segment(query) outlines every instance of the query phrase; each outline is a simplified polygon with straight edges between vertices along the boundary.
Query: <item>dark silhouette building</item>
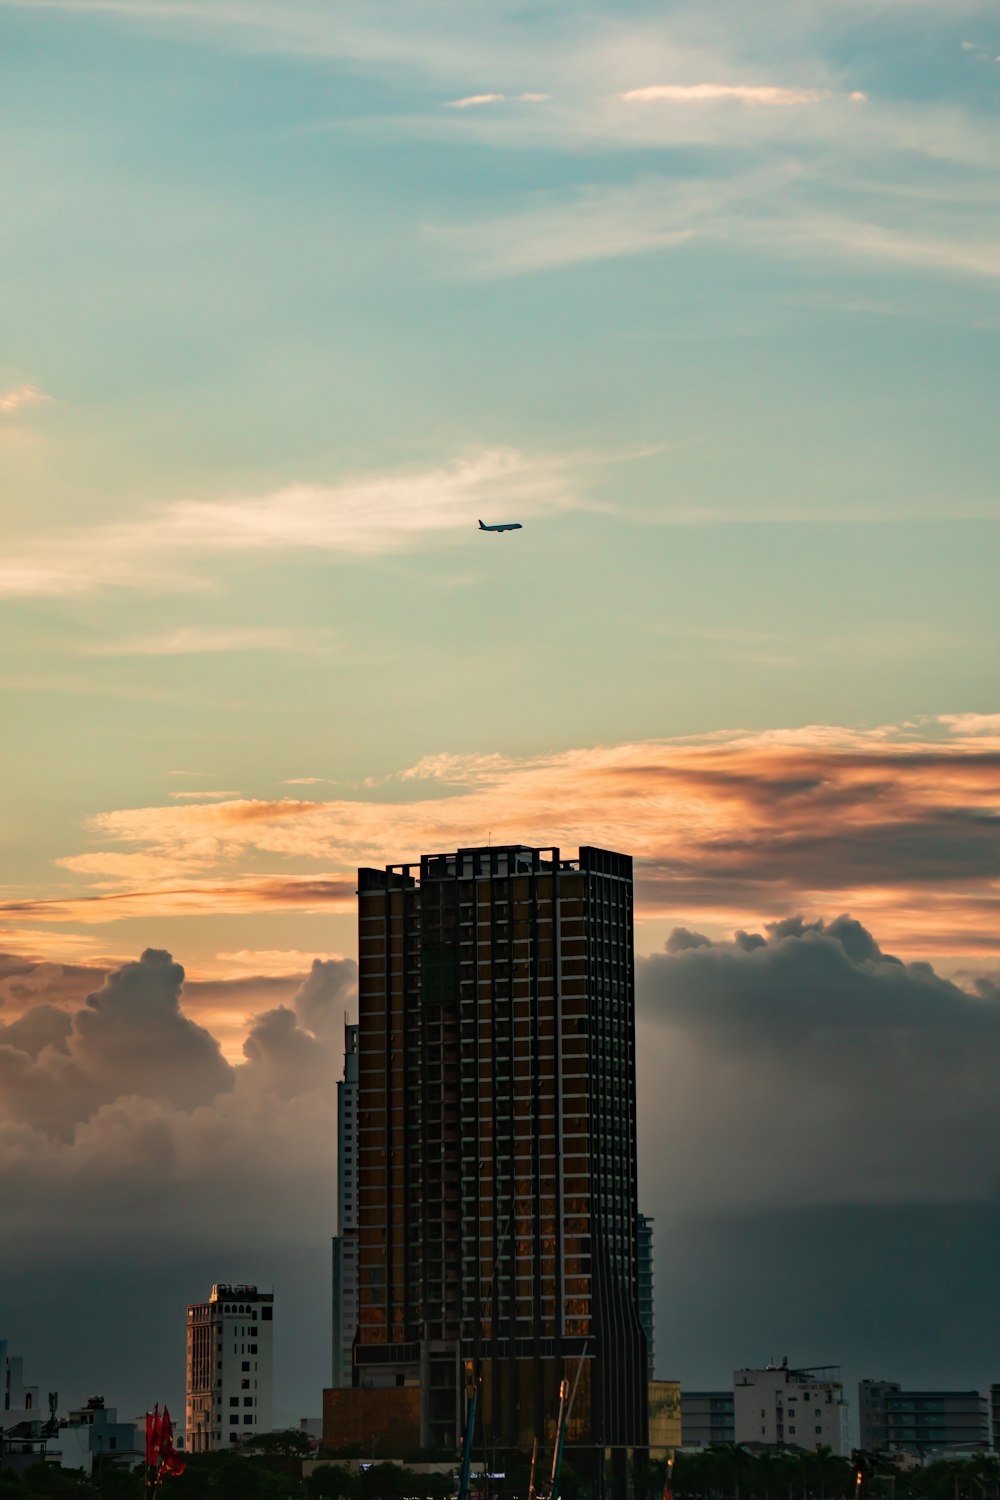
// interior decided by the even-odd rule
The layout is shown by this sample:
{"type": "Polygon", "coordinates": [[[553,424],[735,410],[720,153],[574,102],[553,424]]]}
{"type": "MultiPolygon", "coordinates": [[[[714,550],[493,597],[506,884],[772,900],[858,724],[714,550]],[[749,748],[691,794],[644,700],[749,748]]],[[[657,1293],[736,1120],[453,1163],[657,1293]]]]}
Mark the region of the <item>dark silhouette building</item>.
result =
{"type": "Polygon", "coordinates": [[[384,1392],[386,1407],[419,1385],[421,1445],[454,1449],[462,1438],[467,1373],[481,1371],[482,1442],[496,1457],[552,1438],[562,1378],[576,1391],[568,1430],[568,1458],[603,1488],[625,1485],[631,1454],[645,1447],[647,1432],[646,1346],[638,1311],[635,1034],[632,859],[588,846],[570,859],[557,850],[512,846],[466,849],[359,874],[359,1324],[355,1352],[355,1386],[384,1392]]]}
{"type": "Polygon", "coordinates": [[[880,1450],[909,1452],[923,1457],[960,1453],[989,1448],[992,1441],[991,1409],[988,1398],[976,1390],[942,1391],[907,1391],[894,1382],[864,1380],[859,1385],[860,1440],[862,1447],[874,1451],[880,1450]]]}

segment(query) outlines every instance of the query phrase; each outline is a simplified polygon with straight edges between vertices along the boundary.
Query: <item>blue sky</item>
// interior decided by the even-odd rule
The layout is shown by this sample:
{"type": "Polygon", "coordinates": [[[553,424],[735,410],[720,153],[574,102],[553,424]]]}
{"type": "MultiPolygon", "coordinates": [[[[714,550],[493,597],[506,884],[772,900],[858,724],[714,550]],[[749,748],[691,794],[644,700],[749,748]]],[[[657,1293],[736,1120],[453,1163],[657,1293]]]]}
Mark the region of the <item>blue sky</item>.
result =
{"type": "MultiPolygon", "coordinates": [[[[4,0],[0,7],[4,316],[0,354],[0,479],[7,550],[0,567],[8,722],[12,900],[130,889],[119,859],[68,875],[65,861],[91,857],[93,819],[178,800],[173,772],[194,773],[181,801],[282,797],[289,781],[313,775],[365,799],[429,754],[523,755],[727,731],[892,725],[996,707],[997,338],[1000,29],[989,5],[914,3],[624,6],[332,4],[327,0],[4,0]],[[480,514],[526,521],[516,538],[482,538],[474,526],[480,514]]],[[[74,957],[94,952],[83,926],[11,928],[35,952],[49,930],[74,957]]],[[[207,964],[216,932],[210,901],[184,938],[207,964]]],[[[302,950],[301,918],[282,913],[263,947],[302,950]]]]}

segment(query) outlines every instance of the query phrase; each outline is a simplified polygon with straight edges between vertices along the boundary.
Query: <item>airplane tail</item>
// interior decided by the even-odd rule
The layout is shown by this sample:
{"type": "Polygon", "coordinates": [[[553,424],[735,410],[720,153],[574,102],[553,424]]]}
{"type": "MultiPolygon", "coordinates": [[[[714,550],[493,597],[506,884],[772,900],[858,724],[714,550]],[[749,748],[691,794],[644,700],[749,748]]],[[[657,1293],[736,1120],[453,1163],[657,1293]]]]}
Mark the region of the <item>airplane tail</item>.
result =
{"type": "Polygon", "coordinates": [[[479,529],[483,530],[487,529],[481,519],[478,520],[479,529]]]}

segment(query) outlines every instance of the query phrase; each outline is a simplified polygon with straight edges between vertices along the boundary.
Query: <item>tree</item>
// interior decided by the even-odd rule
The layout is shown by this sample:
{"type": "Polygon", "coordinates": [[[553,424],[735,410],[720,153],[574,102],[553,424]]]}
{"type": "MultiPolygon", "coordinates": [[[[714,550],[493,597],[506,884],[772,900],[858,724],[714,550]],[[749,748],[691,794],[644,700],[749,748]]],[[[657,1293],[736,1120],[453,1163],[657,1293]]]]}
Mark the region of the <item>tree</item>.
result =
{"type": "Polygon", "coordinates": [[[311,1457],[313,1452],[313,1443],[307,1433],[295,1428],[290,1428],[279,1431],[255,1434],[244,1441],[240,1446],[244,1453],[254,1453],[271,1457],[311,1457]]]}
{"type": "Polygon", "coordinates": [[[357,1476],[342,1466],[324,1464],[314,1470],[306,1482],[307,1491],[312,1496],[321,1497],[325,1500],[342,1500],[342,1497],[352,1497],[358,1494],[358,1485],[357,1476]]]}

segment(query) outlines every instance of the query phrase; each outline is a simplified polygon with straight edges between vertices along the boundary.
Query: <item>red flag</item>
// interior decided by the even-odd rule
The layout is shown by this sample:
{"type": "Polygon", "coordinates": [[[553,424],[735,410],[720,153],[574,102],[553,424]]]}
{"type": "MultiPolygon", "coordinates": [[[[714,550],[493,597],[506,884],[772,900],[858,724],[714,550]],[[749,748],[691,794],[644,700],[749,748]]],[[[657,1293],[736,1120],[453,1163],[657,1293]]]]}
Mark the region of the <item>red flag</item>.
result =
{"type": "Polygon", "coordinates": [[[162,1426],[157,1402],[153,1412],[146,1411],[146,1466],[154,1466],[158,1461],[162,1439],[162,1426]]]}
{"type": "Polygon", "coordinates": [[[159,1461],[161,1470],[175,1475],[179,1475],[184,1472],[185,1464],[174,1449],[172,1439],[173,1431],[172,1424],[167,1407],[164,1405],[159,1444],[159,1461]]]}

